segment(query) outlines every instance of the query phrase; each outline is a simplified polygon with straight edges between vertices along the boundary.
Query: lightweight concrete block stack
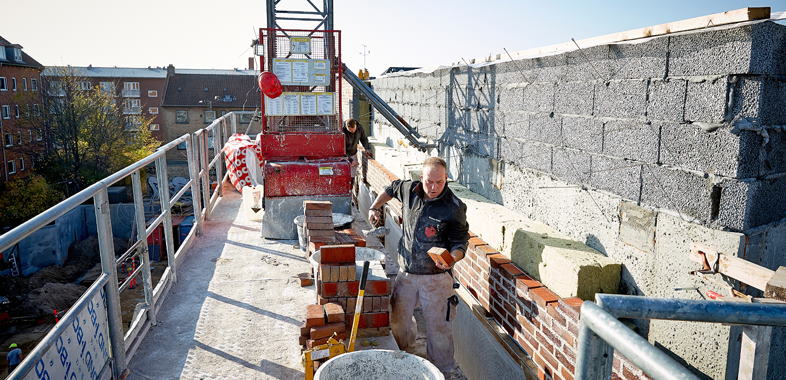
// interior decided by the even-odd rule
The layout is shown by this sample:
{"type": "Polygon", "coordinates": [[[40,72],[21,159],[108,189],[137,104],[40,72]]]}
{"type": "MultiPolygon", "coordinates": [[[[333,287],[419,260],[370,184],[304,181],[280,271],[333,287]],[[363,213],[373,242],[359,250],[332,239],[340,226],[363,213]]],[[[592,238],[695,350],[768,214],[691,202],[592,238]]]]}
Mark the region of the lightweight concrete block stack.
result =
{"type": "MultiPolygon", "coordinates": [[[[346,317],[345,321],[346,327],[349,331],[356,309],[356,304],[362,271],[362,262],[355,262],[355,245],[326,245],[321,247],[319,271],[317,275],[317,303],[322,304],[334,303],[341,306],[345,311],[346,317]]],[[[387,277],[381,264],[377,262],[372,262],[369,269],[361,315],[359,321],[359,336],[380,336],[385,335],[389,332],[390,310],[390,297],[392,289],[392,283],[387,277]]]]}

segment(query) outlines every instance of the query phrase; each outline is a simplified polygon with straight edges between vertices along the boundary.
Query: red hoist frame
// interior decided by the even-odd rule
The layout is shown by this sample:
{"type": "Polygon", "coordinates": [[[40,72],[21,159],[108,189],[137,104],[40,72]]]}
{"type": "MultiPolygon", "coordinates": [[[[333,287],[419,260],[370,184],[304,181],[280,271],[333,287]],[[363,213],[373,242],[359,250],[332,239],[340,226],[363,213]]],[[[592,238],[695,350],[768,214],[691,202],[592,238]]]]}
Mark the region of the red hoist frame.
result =
{"type": "Polygon", "coordinates": [[[312,115],[282,116],[268,115],[265,95],[261,93],[262,129],[258,139],[263,159],[265,213],[262,232],[265,237],[277,239],[296,239],[296,231],[292,221],[294,216],[303,214],[302,200],[331,200],[334,204],[334,212],[351,213],[351,168],[345,152],[344,135],[342,131],[342,90],[341,35],[339,30],[306,30],[261,28],[259,40],[267,54],[260,56],[260,67],[265,71],[273,72],[273,59],[312,59],[329,60],[328,70],[329,80],[321,85],[287,85],[282,81],[284,96],[288,93],[333,93],[333,113],[329,115],[312,115]],[[298,54],[290,51],[290,37],[310,37],[311,54],[298,54]]]}

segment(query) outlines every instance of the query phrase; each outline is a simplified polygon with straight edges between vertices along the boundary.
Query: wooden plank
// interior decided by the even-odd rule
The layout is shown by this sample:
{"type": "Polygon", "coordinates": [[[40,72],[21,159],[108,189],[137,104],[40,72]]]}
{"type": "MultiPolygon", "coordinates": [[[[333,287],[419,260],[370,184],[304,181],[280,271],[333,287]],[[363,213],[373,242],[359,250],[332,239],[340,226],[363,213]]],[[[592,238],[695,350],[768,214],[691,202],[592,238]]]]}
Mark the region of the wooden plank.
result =
{"type": "Polygon", "coordinates": [[[743,326],[742,331],[740,357],[738,377],[739,380],[746,380],[765,379],[767,374],[771,341],[772,339],[773,326],[743,326]]]}
{"type": "MultiPolygon", "coordinates": [[[[563,43],[511,53],[513,59],[520,59],[546,56],[576,50],[576,44],[583,49],[590,47],[664,35],[700,29],[715,26],[758,20],[769,19],[772,11],[769,7],[749,7],[703,16],[625,31],[594,37],[563,43]]],[[[488,62],[508,58],[505,54],[499,54],[494,57],[490,57],[483,59],[472,59],[471,63],[486,61],[488,62]]],[[[465,62],[459,62],[462,66],[465,62]]]]}
{"type": "Polygon", "coordinates": [[[718,272],[748,285],[764,291],[768,283],[773,276],[775,272],[771,270],[738,257],[720,253],[713,249],[699,244],[691,244],[690,260],[701,264],[704,270],[714,271],[716,268],[712,267],[717,259],[717,270],[718,272]]]}

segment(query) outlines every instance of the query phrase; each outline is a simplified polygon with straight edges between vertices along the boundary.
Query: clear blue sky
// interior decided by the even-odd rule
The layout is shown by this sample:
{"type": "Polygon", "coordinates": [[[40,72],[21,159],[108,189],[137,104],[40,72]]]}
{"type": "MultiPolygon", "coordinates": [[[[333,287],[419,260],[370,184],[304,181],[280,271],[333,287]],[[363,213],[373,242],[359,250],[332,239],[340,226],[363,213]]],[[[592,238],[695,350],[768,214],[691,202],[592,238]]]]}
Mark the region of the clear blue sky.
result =
{"type": "MultiPolygon", "coordinates": [[[[751,6],[770,6],[775,11],[786,11],[786,1],[759,3],[723,0],[597,1],[431,0],[335,0],[335,27],[343,31],[344,61],[355,70],[363,65],[361,44],[366,44],[371,52],[367,59],[369,69],[374,76],[389,66],[433,66],[502,52],[505,47],[511,52],[657,24],[751,6]]],[[[27,52],[45,65],[78,65],[147,67],[171,64],[186,68],[222,68],[245,67],[250,53],[249,45],[258,28],[266,25],[264,0],[144,0],[130,1],[108,0],[0,0],[7,4],[0,27],[0,35],[23,46],[27,52]]],[[[284,0],[282,4],[305,3],[305,0],[284,0]]]]}

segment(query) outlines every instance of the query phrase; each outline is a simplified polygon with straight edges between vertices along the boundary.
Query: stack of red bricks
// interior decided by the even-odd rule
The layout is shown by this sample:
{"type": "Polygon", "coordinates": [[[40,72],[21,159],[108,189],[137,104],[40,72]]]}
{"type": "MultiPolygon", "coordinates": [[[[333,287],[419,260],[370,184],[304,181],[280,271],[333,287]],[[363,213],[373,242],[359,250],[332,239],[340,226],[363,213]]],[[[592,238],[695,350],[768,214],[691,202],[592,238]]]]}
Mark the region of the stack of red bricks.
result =
{"type": "MultiPolygon", "coordinates": [[[[572,380],[575,370],[578,325],[582,300],[577,298],[562,298],[528,275],[499,252],[476,235],[470,234],[470,245],[464,260],[459,261],[454,268],[454,274],[461,284],[468,289],[494,320],[508,332],[529,355],[538,367],[538,377],[565,380],[572,380]]],[[[391,181],[399,179],[377,161],[362,157],[361,179],[379,194],[391,181]]],[[[612,378],[630,380],[646,378],[642,371],[625,358],[615,352],[612,378]]],[[[394,212],[400,213],[400,203],[392,201],[388,203],[394,212]]]]}
{"type": "Polygon", "coordinates": [[[337,242],[333,225],[332,212],[332,203],[329,201],[304,201],[304,208],[305,218],[304,225],[309,247],[309,254],[317,250],[323,245],[328,244],[333,244],[337,242]]]}
{"type": "Polygon", "coordinates": [[[343,309],[340,305],[333,303],[328,303],[324,305],[315,304],[306,306],[306,320],[301,328],[300,344],[308,349],[327,343],[328,339],[335,334],[337,339],[342,340],[347,338],[347,330],[345,322],[346,317],[343,309]]]}
{"type": "MultiPolygon", "coordinates": [[[[317,277],[317,300],[319,304],[335,303],[343,307],[346,312],[346,321],[347,329],[351,329],[351,324],[356,308],[356,303],[363,266],[355,261],[355,246],[350,244],[345,245],[326,245],[321,247],[319,271],[317,277]]],[[[389,331],[390,310],[390,297],[392,285],[380,263],[372,262],[369,268],[361,314],[359,320],[359,336],[377,336],[386,335],[389,331]]]]}

